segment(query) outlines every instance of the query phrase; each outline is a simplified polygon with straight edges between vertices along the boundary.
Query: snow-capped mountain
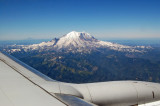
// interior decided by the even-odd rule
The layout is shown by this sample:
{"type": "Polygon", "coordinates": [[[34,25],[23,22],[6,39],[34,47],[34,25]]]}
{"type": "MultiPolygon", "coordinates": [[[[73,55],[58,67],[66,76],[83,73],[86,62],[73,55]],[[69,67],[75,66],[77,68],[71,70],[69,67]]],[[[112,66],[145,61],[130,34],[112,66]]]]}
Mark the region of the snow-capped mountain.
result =
{"type": "Polygon", "coordinates": [[[89,33],[83,32],[79,32],[73,31],[65,35],[58,39],[56,38],[52,40],[47,42],[43,42],[39,44],[27,45],[28,46],[21,45],[21,49],[22,48],[25,50],[29,50],[46,49],[62,50],[77,51],[81,51],[85,50],[85,51],[94,49],[99,48],[106,48],[118,51],[133,52],[144,52],[144,49],[147,49],[151,47],[139,46],[135,47],[122,45],[110,42],[101,41],[95,38],[91,35],[89,33]]]}
{"type": "Polygon", "coordinates": [[[60,38],[58,42],[56,43],[55,47],[59,49],[65,48],[69,48],[71,49],[76,48],[80,48],[93,47],[97,46],[97,44],[98,40],[94,38],[94,37],[87,33],[81,32],[77,32],[73,31],[69,33],[60,38]]]}

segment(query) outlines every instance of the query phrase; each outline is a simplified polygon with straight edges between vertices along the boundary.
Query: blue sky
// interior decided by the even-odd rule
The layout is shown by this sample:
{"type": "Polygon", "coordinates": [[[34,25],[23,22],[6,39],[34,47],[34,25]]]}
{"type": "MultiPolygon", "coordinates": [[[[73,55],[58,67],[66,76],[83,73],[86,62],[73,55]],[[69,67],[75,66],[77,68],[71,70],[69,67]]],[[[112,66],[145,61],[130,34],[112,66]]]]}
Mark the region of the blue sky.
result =
{"type": "Polygon", "coordinates": [[[122,38],[126,39],[131,38],[129,39],[142,38],[160,38],[160,0],[0,0],[0,40],[13,40],[31,38],[50,38],[59,37],[71,31],[84,31],[89,33],[99,39],[113,39],[122,38]]]}

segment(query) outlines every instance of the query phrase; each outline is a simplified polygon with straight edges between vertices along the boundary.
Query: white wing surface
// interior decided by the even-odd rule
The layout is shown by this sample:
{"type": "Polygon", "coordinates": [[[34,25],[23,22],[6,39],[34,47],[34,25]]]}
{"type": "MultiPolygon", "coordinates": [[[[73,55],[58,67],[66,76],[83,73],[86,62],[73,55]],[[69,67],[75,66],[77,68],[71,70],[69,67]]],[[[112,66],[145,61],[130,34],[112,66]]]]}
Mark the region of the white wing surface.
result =
{"type": "Polygon", "coordinates": [[[11,60],[7,57],[1,53],[0,54],[0,106],[54,106],[52,105],[64,106],[65,104],[60,101],[48,92],[43,89],[37,85],[31,80],[32,78],[35,80],[44,80],[39,77],[35,75],[34,75],[28,71],[29,72],[24,72],[26,69],[17,64],[12,60],[11,60]],[[20,73],[23,71],[24,73],[20,73]],[[14,66],[12,65],[13,63],[14,65],[14,66]]]}
{"type": "MultiPolygon", "coordinates": [[[[5,53],[0,52],[0,106],[59,106],[72,105],[73,102],[73,105],[93,105],[77,97],[71,96],[69,97],[73,99],[69,99],[65,98],[67,95],[64,96],[65,99],[61,99],[63,98],[63,95],[59,94],[63,91],[60,92],[59,84],[58,83],[60,82],[55,81],[34,69],[25,64],[21,62],[15,58],[5,53]],[[55,94],[56,92],[56,96],[55,94]]],[[[72,92],[72,88],[71,91],[69,92],[72,92]]]]}
{"type": "Polygon", "coordinates": [[[160,106],[160,83],[155,83],[139,81],[115,81],[105,82],[93,83],[79,84],[65,83],[54,80],[50,78],[29,66],[25,64],[17,59],[5,53],[0,52],[0,106],[63,106],[67,105],[72,106],[94,106],[92,105],[108,106],[160,106]]]}

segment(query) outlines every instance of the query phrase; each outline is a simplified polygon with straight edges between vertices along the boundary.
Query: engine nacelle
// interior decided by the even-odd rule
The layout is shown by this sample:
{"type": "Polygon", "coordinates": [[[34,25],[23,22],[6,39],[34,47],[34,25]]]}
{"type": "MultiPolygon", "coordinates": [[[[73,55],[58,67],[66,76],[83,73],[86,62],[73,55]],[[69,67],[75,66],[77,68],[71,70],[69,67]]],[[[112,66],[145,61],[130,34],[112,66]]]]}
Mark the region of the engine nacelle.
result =
{"type": "Polygon", "coordinates": [[[125,106],[136,105],[145,104],[150,102],[154,102],[160,100],[160,84],[147,82],[137,81],[113,81],[109,82],[93,83],[83,84],[79,84],[73,85],[83,96],[84,99],[98,105],[115,106],[125,106]]]}

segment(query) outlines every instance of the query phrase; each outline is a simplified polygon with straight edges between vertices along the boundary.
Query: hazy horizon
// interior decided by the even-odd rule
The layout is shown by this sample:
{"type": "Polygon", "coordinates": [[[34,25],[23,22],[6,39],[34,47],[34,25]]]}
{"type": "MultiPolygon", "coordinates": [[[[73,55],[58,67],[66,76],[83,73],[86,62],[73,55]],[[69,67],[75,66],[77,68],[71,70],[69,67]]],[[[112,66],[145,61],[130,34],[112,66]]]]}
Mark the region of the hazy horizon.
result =
{"type": "MultiPolygon", "coordinates": [[[[137,38],[139,37],[135,38],[126,38],[128,37],[124,38],[98,38],[93,35],[93,37],[94,37],[99,40],[105,41],[106,40],[160,40],[160,37],[156,37],[144,38],[137,38]]],[[[55,38],[60,38],[64,35],[60,36],[57,37],[55,36],[52,38],[34,38],[28,37],[30,38],[15,39],[0,39],[0,41],[18,41],[25,40],[23,41],[28,40],[51,40],[55,38]]]]}

